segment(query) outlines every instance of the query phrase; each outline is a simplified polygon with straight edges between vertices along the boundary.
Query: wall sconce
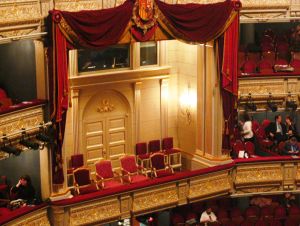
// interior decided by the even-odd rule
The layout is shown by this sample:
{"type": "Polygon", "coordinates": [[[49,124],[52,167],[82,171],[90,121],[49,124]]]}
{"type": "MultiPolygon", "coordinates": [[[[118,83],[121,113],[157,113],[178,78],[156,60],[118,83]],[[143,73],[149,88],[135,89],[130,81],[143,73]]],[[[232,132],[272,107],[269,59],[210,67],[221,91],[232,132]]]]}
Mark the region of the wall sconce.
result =
{"type": "Polygon", "coordinates": [[[188,84],[188,87],[186,91],[181,95],[180,99],[181,113],[186,117],[188,124],[191,124],[192,118],[192,112],[193,108],[195,108],[197,100],[197,96],[195,90],[192,90],[190,86],[190,84],[188,84]]]}
{"type": "Polygon", "coordinates": [[[245,105],[245,111],[249,111],[248,110],[252,111],[256,111],[257,109],[257,107],[252,98],[251,93],[249,93],[247,101],[245,105]]]}
{"type": "Polygon", "coordinates": [[[272,99],[272,95],[273,94],[269,93],[269,97],[267,101],[267,105],[269,109],[273,112],[276,112],[278,108],[277,105],[277,103],[276,105],[272,99]]]}

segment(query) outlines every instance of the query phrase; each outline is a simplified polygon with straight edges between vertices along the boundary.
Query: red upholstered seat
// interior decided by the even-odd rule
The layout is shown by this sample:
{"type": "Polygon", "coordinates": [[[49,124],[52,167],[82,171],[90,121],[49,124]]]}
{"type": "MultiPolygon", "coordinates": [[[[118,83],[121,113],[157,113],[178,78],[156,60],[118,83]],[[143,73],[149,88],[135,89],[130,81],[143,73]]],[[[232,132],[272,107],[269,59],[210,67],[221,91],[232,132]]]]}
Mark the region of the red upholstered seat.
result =
{"type": "Polygon", "coordinates": [[[285,143],[286,142],[282,141],[278,144],[278,150],[281,152],[283,152],[285,147],[285,143]]]}
{"type": "Polygon", "coordinates": [[[261,125],[257,122],[259,121],[254,120],[252,122],[252,129],[254,133],[259,127],[261,125]]]}
{"type": "Polygon", "coordinates": [[[150,159],[150,155],[151,154],[147,153],[147,143],[145,142],[141,142],[136,144],[136,152],[137,160],[138,164],[142,166],[143,167],[147,167],[147,162],[148,164],[150,159]]]}
{"type": "Polygon", "coordinates": [[[262,126],[264,130],[271,122],[270,120],[266,119],[264,121],[263,119],[262,126]]]}
{"type": "Polygon", "coordinates": [[[242,68],[242,72],[245,73],[249,74],[254,73],[256,73],[256,62],[253,60],[247,60],[243,63],[242,68]]]}
{"type": "Polygon", "coordinates": [[[7,95],[5,90],[1,88],[0,89],[0,99],[5,98],[7,98],[7,95]]]}
{"type": "Polygon", "coordinates": [[[166,164],[165,160],[165,156],[163,153],[157,152],[155,153],[153,153],[150,157],[150,161],[152,173],[153,176],[157,177],[161,177],[168,176],[174,174],[173,168],[168,164],[166,164]]]}
{"type": "Polygon", "coordinates": [[[253,143],[249,141],[247,141],[247,143],[246,141],[244,145],[245,149],[245,150],[250,156],[255,155],[255,147],[253,143]]]}
{"type": "Polygon", "coordinates": [[[273,209],[268,206],[265,206],[261,208],[261,217],[264,218],[268,218],[273,217],[273,209]]]}
{"type": "Polygon", "coordinates": [[[294,205],[292,206],[288,209],[288,212],[289,216],[295,215],[299,215],[300,218],[300,208],[298,206],[294,205]]]}
{"type": "Polygon", "coordinates": [[[73,176],[75,191],[76,189],[77,194],[84,194],[97,191],[98,190],[98,186],[90,179],[90,170],[87,168],[77,168],[77,169],[73,171],[73,176]]]}
{"type": "Polygon", "coordinates": [[[149,141],[148,145],[148,149],[150,153],[157,152],[161,150],[160,145],[160,140],[152,140],[150,141],[149,141]]]}
{"type": "Polygon", "coordinates": [[[72,174],[73,171],[78,168],[84,166],[84,163],[83,154],[76,154],[78,155],[73,155],[71,156],[70,167],[72,168],[67,169],[67,173],[70,174],[72,174]]]}
{"type": "Polygon", "coordinates": [[[97,182],[103,189],[106,188],[110,188],[123,185],[122,184],[122,179],[119,174],[118,174],[112,170],[112,166],[111,161],[107,160],[102,160],[96,163],[95,162],[96,176],[97,182]]]}
{"type": "Polygon", "coordinates": [[[171,219],[172,225],[176,226],[182,224],[186,223],[185,222],[184,218],[181,214],[177,213],[173,213],[171,217],[171,219]]]}
{"type": "Polygon", "coordinates": [[[263,219],[259,219],[255,224],[255,226],[269,226],[269,224],[263,219]]]}
{"type": "Polygon", "coordinates": [[[288,63],[286,59],[278,59],[275,61],[275,65],[288,65],[288,63]]]}
{"type": "Polygon", "coordinates": [[[285,226],[299,226],[300,221],[299,218],[295,217],[288,217],[285,222],[285,226]]]}
{"type": "Polygon", "coordinates": [[[167,137],[162,139],[162,149],[167,156],[168,164],[170,164],[173,168],[177,168],[181,169],[182,164],[181,161],[181,153],[180,149],[176,148],[173,147],[173,137],[167,137]]]}
{"type": "Polygon", "coordinates": [[[274,213],[274,219],[279,219],[279,220],[287,218],[286,217],[286,210],[283,206],[279,206],[275,208],[274,213]]]}
{"type": "Polygon", "coordinates": [[[290,64],[294,69],[295,72],[299,72],[300,70],[300,60],[298,59],[292,59],[290,63],[290,64]]]}
{"type": "Polygon", "coordinates": [[[231,219],[232,218],[242,216],[242,213],[240,209],[238,208],[233,208],[230,212],[231,219]]]}
{"type": "Polygon", "coordinates": [[[247,218],[251,217],[252,218],[258,218],[259,216],[259,208],[255,206],[251,206],[247,208],[245,212],[245,217],[247,218]]]}
{"type": "Polygon", "coordinates": [[[239,152],[240,151],[245,150],[244,143],[243,145],[242,141],[239,140],[237,141],[233,144],[233,151],[236,156],[238,156],[239,152]]]}
{"type": "Polygon", "coordinates": [[[273,73],[272,63],[268,60],[266,59],[262,59],[258,64],[258,69],[260,73],[273,73]]]}
{"type": "Polygon", "coordinates": [[[135,156],[125,156],[121,158],[120,157],[121,169],[124,181],[125,180],[129,183],[133,183],[140,182],[148,180],[147,174],[146,170],[142,167],[137,165],[135,160],[135,156]]]}

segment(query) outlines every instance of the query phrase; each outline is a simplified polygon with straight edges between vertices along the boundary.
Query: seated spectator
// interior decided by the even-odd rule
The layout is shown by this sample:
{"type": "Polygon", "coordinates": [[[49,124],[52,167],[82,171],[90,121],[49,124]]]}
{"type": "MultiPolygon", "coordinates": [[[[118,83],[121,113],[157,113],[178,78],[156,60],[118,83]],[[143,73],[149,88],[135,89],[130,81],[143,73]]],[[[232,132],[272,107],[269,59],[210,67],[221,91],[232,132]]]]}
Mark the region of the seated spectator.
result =
{"type": "Polygon", "coordinates": [[[284,152],[283,154],[286,155],[298,155],[300,150],[299,146],[298,145],[296,137],[292,136],[294,137],[292,137],[285,143],[284,152]]]}
{"type": "Polygon", "coordinates": [[[267,206],[271,206],[272,204],[272,200],[271,198],[261,197],[254,197],[250,200],[250,204],[252,205],[262,207],[260,208],[267,206]]]}
{"type": "Polygon", "coordinates": [[[266,135],[272,140],[273,140],[275,145],[279,144],[281,141],[285,141],[287,140],[286,127],[282,122],[282,118],[281,115],[276,115],[275,118],[275,122],[271,122],[265,129],[266,135]]]}
{"type": "Polygon", "coordinates": [[[211,207],[208,207],[201,215],[200,219],[200,223],[215,222],[217,222],[217,218],[215,214],[213,212],[211,207]]]}
{"type": "Polygon", "coordinates": [[[11,195],[12,195],[14,200],[10,202],[10,207],[15,208],[28,205],[33,204],[35,197],[35,190],[31,183],[31,179],[30,176],[26,175],[22,175],[24,176],[21,176],[17,184],[11,188],[11,195]]]}
{"type": "Polygon", "coordinates": [[[294,195],[293,195],[289,192],[284,194],[283,204],[287,209],[296,204],[296,199],[294,195]]]}
{"type": "Polygon", "coordinates": [[[298,141],[299,141],[299,139],[296,127],[292,120],[293,119],[289,116],[286,116],[285,122],[286,121],[287,134],[290,139],[293,136],[295,136],[298,141]]]}

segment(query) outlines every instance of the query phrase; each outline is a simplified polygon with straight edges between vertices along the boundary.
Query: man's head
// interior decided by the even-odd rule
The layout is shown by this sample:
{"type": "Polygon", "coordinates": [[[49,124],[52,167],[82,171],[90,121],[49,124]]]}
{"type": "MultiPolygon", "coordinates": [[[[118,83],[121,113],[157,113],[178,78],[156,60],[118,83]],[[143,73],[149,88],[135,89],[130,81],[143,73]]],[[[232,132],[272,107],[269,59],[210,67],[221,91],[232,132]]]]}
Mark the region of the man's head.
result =
{"type": "Polygon", "coordinates": [[[291,124],[292,120],[290,116],[286,116],[286,120],[285,118],[287,124],[291,124]]]}
{"type": "Polygon", "coordinates": [[[22,186],[26,186],[31,184],[31,180],[29,176],[28,175],[24,175],[20,177],[20,181],[22,186]]]}
{"type": "Polygon", "coordinates": [[[209,214],[212,212],[212,208],[210,207],[209,206],[206,210],[206,213],[209,214]]]}
{"type": "Polygon", "coordinates": [[[281,115],[276,115],[275,117],[275,121],[279,123],[281,123],[282,119],[281,115]]]}
{"type": "Polygon", "coordinates": [[[291,144],[295,145],[297,142],[297,141],[296,137],[292,136],[290,139],[291,144]]]}

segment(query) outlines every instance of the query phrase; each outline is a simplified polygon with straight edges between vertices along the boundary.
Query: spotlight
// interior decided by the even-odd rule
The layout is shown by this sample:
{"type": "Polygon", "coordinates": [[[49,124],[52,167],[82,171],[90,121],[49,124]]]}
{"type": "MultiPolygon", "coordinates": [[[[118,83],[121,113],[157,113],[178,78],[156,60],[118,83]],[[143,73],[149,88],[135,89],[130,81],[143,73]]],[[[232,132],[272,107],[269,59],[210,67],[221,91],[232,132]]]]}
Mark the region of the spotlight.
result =
{"type": "Polygon", "coordinates": [[[20,142],[20,144],[27,147],[28,148],[35,149],[33,150],[38,150],[40,145],[37,143],[27,140],[22,139],[20,142]]]}
{"type": "Polygon", "coordinates": [[[267,105],[269,109],[273,112],[276,112],[278,108],[276,104],[273,102],[271,93],[269,93],[269,97],[267,101],[267,105]]]}
{"type": "Polygon", "coordinates": [[[286,101],[286,108],[289,109],[293,110],[294,112],[297,108],[297,103],[293,100],[291,101],[286,101]]]}
{"type": "Polygon", "coordinates": [[[245,110],[248,111],[248,110],[255,111],[257,110],[257,107],[253,100],[251,96],[251,93],[249,93],[247,102],[246,102],[245,106],[245,110]]]}
{"type": "Polygon", "coordinates": [[[22,151],[22,150],[14,146],[9,145],[1,147],[1,150],[9,154],[12,154],[16,156],[19,156],[22,151]]]}
{"type": "Polygon", "coordinates": [[[47,143],[51,142],[52,140],[50,137],[42,133],[40,133],[36,135],[36,139],[38,139],[40,141],[47,143]]]}

